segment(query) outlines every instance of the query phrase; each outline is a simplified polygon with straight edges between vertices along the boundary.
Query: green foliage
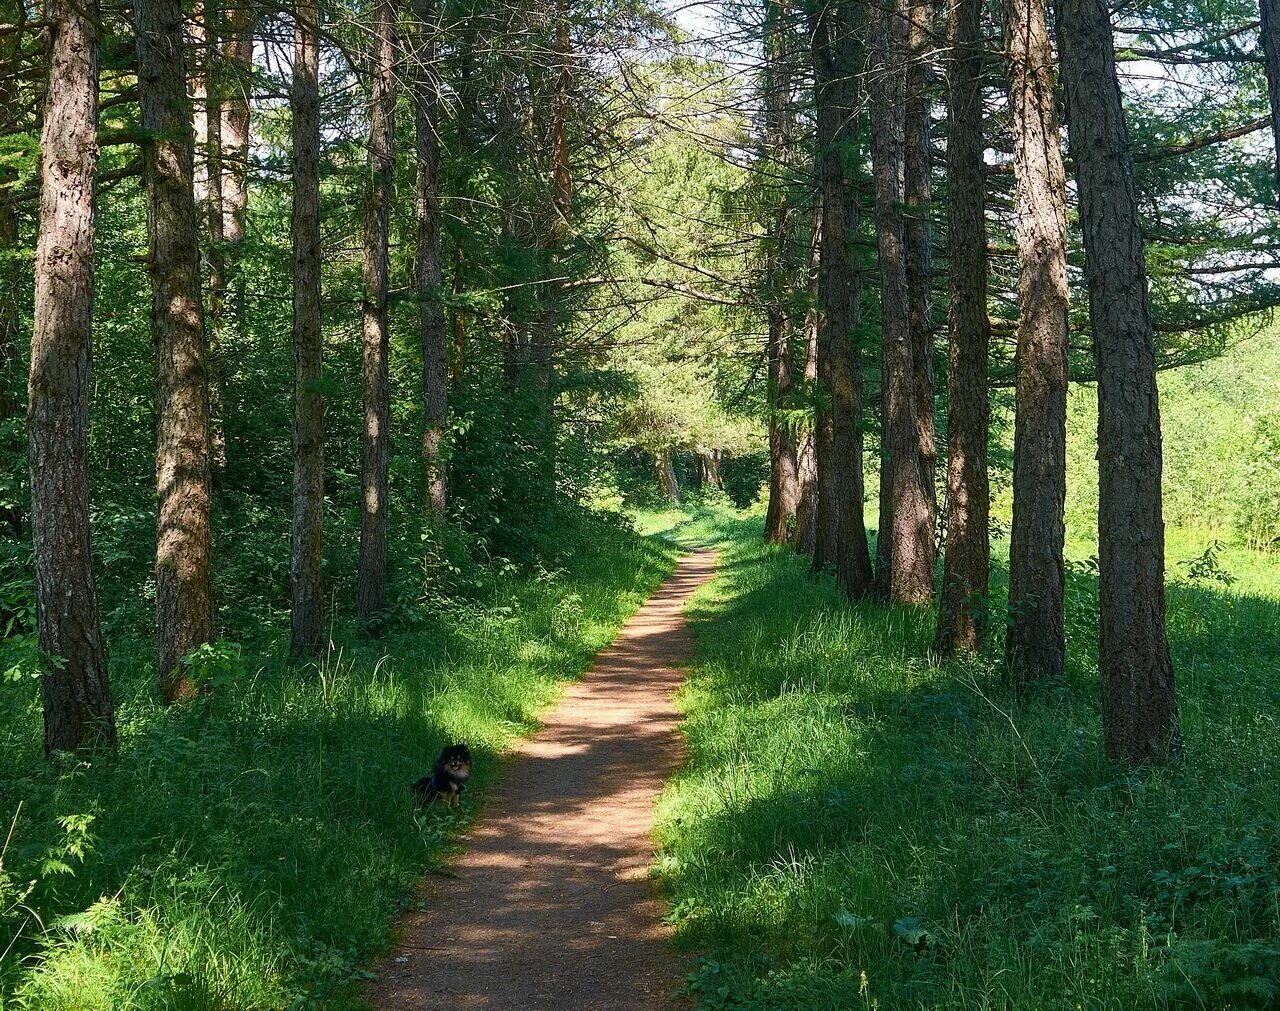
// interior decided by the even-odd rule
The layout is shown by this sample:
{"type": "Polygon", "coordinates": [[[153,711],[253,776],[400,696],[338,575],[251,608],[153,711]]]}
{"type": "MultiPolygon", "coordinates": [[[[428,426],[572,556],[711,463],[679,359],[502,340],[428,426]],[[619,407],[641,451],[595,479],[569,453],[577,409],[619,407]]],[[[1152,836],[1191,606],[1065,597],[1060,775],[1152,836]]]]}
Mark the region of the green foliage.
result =
{"type": "MultiPolygon", "coordinates": [[[[1164,512],[1169,525],[1204,532],[1206,540],[1219,539],[1259,549],[1280,547],[1280,354],[1280,330],[1269,327],[1215,360],[1162,373],[1159,377],[1164,459],[1164,512]]],[[[1070,394],[1068,428],[1069,475],[1067,506],[1069,526],[1078,537],[1090,537],[1095,529],[1097,508],[1096,391],[1092,386],[1077,385],[1070,394]]]]}
{"type": "MultiPolygon", "coordinates": [[[[671,918],[683,943],[706,956],[690,985],[704,1008],[816,1011],[852,1008],[973,1009],[1091,1008],[1106,1011],[1273,1006],[1280,979],[1277,849],[1273,827],[1279,758],[1272,741],[1280,698],[1273,671],[1280,640],[1280,575],[1269,556],[1223,545],[1204,554],[1204,540],[1177,533],[1169,541],[1171,568],[1193,577],[1169,587],[1169,631],[1179,683],[1187,756],[1173,769],[1129,773],[1102,760],[1096,665],[1096,570],[1088,541],[1071,550],[1078,562],[1068,576],[1068,671],[1063,684],[1019,697],[1001,680],[997,647],[975,661],[930,662],[933,612],[844,603],[830,579],[812,577],[804,560],[761,543],[758,517],[704,514],[677,530],[722,546],[721,574],[692,605],[700,658],[682,695],[691,759],[662,800],[660,868],[671,892],[671,918]]],[[[1005,575],[997,568],[994,608],[1002,606],[1005,575]]]]}
{"type": "Polygon", "coordinates": [[[334,618],[331,646],[317,663],[291,665],[284,654],[288,616],[247,601],[244,649],[226,642],[199,649],[186,659],[195,677],[215,689],[187,708],[163,710],[154,697],[149,637],[129,639],[130,615],[112,618],[111,675],[119,705],[120,741],[117,752],[49,768],[41,756],[38,687],[29,681],[0,685],[0,808],[12,824],[0,871],[0,1007],[45,1011],[259,1011],[266,1008],[354,1008],[369,959],[388,945],[388,924],[463,821],[441,810],[414,814],[407,789],[446,740],[467,740],[476,756],[479,795],[512,737],[534,728],[536,717],[672,567],[672,550],[643,539],[617,520],[585,516],[560,530],[565,565],[524,574],[464,561],[427,595],[412,586],[410,556],[397,547],[400,599],[385,637],[377,643],[359,636],[349,616],[334,618]]]}

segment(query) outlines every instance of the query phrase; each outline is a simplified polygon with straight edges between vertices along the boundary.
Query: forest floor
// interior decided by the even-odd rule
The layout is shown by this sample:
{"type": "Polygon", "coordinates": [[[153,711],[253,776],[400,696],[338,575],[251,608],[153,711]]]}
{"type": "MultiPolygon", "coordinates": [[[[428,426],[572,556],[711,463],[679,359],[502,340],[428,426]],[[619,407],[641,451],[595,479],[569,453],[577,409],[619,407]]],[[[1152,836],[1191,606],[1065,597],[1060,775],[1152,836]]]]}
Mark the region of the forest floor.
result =
{"type": "Polygon", "coordinates": [[[679,696],[688,756],[659,803],[659,859],[678,944],[702,953],[691,986],[704,1011],[845,1011],[878,1007],[900,1011],[1154,1011],[1171,1008],[1275,1008],[1280,991],[1280,840],[1280,750],[1275,745],[1280,709],[1280,562],[1275,554],[1215,543],[1213,533],[1170,529],[1168,542],[1168,629],[1177,677],[1186,755],[1170,769],[1125,770],[1102,757],[1097,658],[1097,568],[1083,526],[1068,548],[1066,677],[1020,695],[1003,674],[999,650],[1007,590],[1003,541],[995,542],[989,649],[975,659],[939,662],[929,656],[935,611],[843,600],[830,575],[812,573],[806,559],[763,543],[761,517],[722,509],[644,516],[641,528],[720,547],[716,578],[694,596],[687,613],[698,652],[679,696]]]}
{"type": "Polygon", "coordinates": [[[716,556],[707,550],[684,556],[674,574],[625,625],[615,642],[599,654],[591,673],[568,689],[539,732],[521,744],[466,840],[466,852],[449,864],[444,876],[429,879],[420,910],[406,916],[403,938],[366,992],[371,1004],[384,1011],[439,1007],[521,1011],[628,1011],[671,1006],[688,970],[668,944],[670,931],[652,882],[654,800],[679,764],[681,752],[674,695],[683,678],[678,666],[691,657],[693,645],[681,612],[693,593],[712,578],[716,556]]]}
{"type": "MultiPolygon", "coordinates": [[[[388,925],[414,901],[424,870],[438,866],[467,825],[469,810],[414,810],[408,786],[427,770],[443,742],[465,740],[475,756],[474,793],[483,797],[513,743],[537,730],[539,721],[675,567],[676,549],[604,517],[584,516],[557,529],[562,556],[525,569],[499,564],[463,567],[445,588],[423,585],[420,563],[407,546],[393,556],[395,614],[380,638],[362,636],[341,613],[334,620],[332,649],[315,664],[288,659],[288,612],[258,604],[241,567],[226,587],[225,636],[243,645],[221,647],[210,694],[189,707],[163,709],[153,688],[151,614],[116,562],[104,613],[120,731],[116,752],[52,767],[42,759],[38,681],[0,676],[0,1008],[4,1011],[243,1011],[362,1008],[369,963],[388,950],[388,925]]],[[[264,557],[276,542],[265,533],[247,543],[264,557]]],[[[335,551],[356,540],[334,535],[335,551]]],[[[0,641],[0,672],[10,662],[0,641]]]]}

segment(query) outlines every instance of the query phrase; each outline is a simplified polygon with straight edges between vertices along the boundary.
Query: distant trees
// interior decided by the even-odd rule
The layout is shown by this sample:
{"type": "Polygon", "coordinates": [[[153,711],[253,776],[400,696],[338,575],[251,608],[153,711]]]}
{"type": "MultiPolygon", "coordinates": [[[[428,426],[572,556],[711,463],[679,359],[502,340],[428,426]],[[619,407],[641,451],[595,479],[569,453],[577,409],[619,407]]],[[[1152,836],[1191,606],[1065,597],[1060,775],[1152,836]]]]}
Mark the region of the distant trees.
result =
{"type": "MultiPolygon", "coordinates": [[[[1152,761],[1177,751],[1176,703],[1164,627],[1160,435],[1154,371],[1225,347],[1237,321],[1280,302],[1266,235],[1273,224],[1250,200],[1263,166],[1252,147],[1232,172],[1219,145],[1275,125],[1280,61],[1275,0],[1261,0],[1259,33],[1274,115],[1237,125],[1214,97],[1176,122],[1136,91],[1122,100],[1106,6],[1098,0],[1059,0],[1054,26],[1045,0],[957,1],[945,13],[922,1],[756,3],[747,75],[715,63],[631,56],[662,31],[634,9],[565,3],[441,6],[433,0],[373,0],[272,12],[250,0],[138,0],[132,26],[54,4],[47,58],[31,30],[0,25],[0,367],[1,453],[28,440],[41,635],[51,662],[95,717],[69,715],[55,737],[73,747],[110,713],[100,635],[67,643],[66,620],[97,627],[84,490],[72,479],[146,425],[149,389],[116,408],[98,449],[86,433],[94,180],[114,223],[96,269],[117,291],[103,335],[123,347],[148,329],[124,302],[142,217],[120,182],[144,176],[154,343],[157,667],[168,701],[199,692],[182,660],[215,636],[212,504],[233,523],[293,482],[289,573],[262,580],[275,612],[291,607],[293,650],[312,654],[323,642],[325,596],[351,602],[366,632],[388,608],[390,515],[410,487],[412,523],[458,524],[496,557],[546,536],[546,510],[563,497],[595,501],[603,452],[615,451],[673,502],[684,489],[743,485],[744,456],[769,463],[767,539],[808,553],[852,601],[875,592],[895,605],[939,605],[933,645],[941,655],[980,650],[986,633],[991,545],[992,390],[1011,387],[1014,404],[1008,631],[1001,645],[1009,672],[1025,685],[1065,674],[1066,398],[1068,379],[1099,382],[1101,649],[1109,754],[1152,761]],[[42,59],[54,73],[43,118],[41,227],[32,307],[29,283],[35,143],[9,139],[31,131],[42,59]],[[1076,199],[1091,301],[1089,325],[1068,315],[1076,199]],[[330,525],[359,521],[359,562],[324,571],[326,509],[330,525]],[[1230,205],[1209,227],[1185,188],[1212,176],[1230,205]],[[1068,191],[1054,93],[1060,64],[1078,186],[1068,191]],[[880,456],[877,540],[870,550],[864,452],[880,456]],[[102,31],[116,53],[136,45],[137,72],[92,64],[102,31]],[[21,439],[23,339],[33,322],[27,438],[21,439]],[[280,27],[291,29],[293,60],[281,60],[280,27]],[[71,580],[77,614],[56,609],[71,580]],[[253,447],[220,466],[225,444],[253,447]],[[103,165],[84,125],[96,118],[103,165]],[[244,374],[214,368],[222,351],[244,374]]],[[[25,501],[1,481],[0,537],[25,536],[25,501]]],[[[1230,58],[1217,71],[1258,88],[1257,61],[1230,58]]],[[[1208,36],[1167,57],[1212,62],[1222,55],[1208,36]]],[[[1165,25],[1165,13],[1142,9],[1121,33],[1165,25]]],[[[1161,51],[1124,45],[1119,58],[1160,61],[1161,51]]],[[[130,494],[151,482],[130,473],[130,494]]]]}

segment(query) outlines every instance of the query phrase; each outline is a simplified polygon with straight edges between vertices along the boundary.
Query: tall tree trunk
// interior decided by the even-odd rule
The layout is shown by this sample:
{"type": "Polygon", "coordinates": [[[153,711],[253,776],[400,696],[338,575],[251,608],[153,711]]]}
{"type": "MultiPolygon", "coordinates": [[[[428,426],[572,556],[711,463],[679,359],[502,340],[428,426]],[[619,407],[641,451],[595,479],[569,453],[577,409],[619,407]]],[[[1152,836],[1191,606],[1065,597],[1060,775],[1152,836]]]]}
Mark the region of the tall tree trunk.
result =
{"type": "Polygon", "coordinates": [[[395,50],[396,0],[378,0],[369,109],[369,181],[364,220],[362,383],[363,400],[361,532],[357,596],[357,617],[365,623],[385,609],[387,601],[387,573],[389,406],[387,291],[390,200],[394,171],[395,50]]]}
{"type": "Polygon", "coordinates": [[[929,59],[931,36],[931,11],[933,0],[907,0],[906,89],[904,147],[904,231],[909,329],[911,337],[920,462],[927,489],[931,528],[936,530],[936,499],[935,472],[937,461],[933,373],[931,207],[932,199],[930,129],[933,85],[929,59]]]}
{"type": "MultiPolygon", "coordinates": [[[[0,441],[5,466],[13,465],[12,501],[0,504],[0,525],[8,528],[14,538],[22,537],[24,523],[17,484],[21,479],[23,449],[20,428],[15,421],[21,415],[20,388],[22,382],[20,300],[24,282],[21,261],[16,254],[20,244],[18,211],[16,203],[0,203],[0,429],[12,422],[17,431],[0,441]]],[[[17,74],[0,74],[0,130],[7,133],[21,128],[23,115],[20,111],[19,81],[17,74]]],[[[25,18],[25,9],[18,0],[3,0],[0,4],[0,15],[6,24],[20,26],[25,18]]],[[[16,29],[8,43],[8,52],[0,52],[0,60],[17,59],[25,33],[16,29]]],[[[17,172],[6,166],[0,168],[0,196],[17,181],[17,172]]]]}
{"type": "Polygon", "coordinates": [[[793,387],[790,341],[790,320],[781,306],[774,305],[768,311],[768,383],[770,410],[769,429],[770,463],[769,497],[765,525],[765,538],[769,543],[784,544],[788,542],[799,496],[799,478],[796,438],[781,414],[791,400],[793,387]]]}
{"type": "Polygon", "coordinates": [[[678,505],[680,501],[680,489],[674,466],[673,453],[668,449],[658,451],[654,453],[655,475],[664,498],[673,505],[678,505]]]}
{"type": "Polygon", "coordinates": [[[551,110],[551,160],[552,180],[551,219],[543,239],[545,282],[543,286],[543,317],[532,333],[532,350],[535,385],[540,394],[541,433],[547,452],[548,468],[544,471],[548,495],[554,494],[554,462],[555,438],[553,413],[555,393],[554,370],[561,339],[561,310],[562,292],[559,277],[565,244],[570,234],[573,194],[568,133],[572,54],[570,40],[570,26],[565,0],[556,0],[554,12],[554,44],[557,63],[551,110]]]}
{"type": "Polygon", "coordinates": [[[794,117],[791,99],[791,67],[784,13],[779,3],[769,0],[765,12],[765,68],[763,82],[764,125],[763,158],[777,178],[772,196],[775,200],[765,263],[765,282],[768,290],[766,359],[768,372],[769,446],[770,455],[769,494],[764,535],[767,542],[780,545],[788,542],[798,499],[798,464],[795,436],[782,415],[790,406],[794,387],[791,350],[792,320],[789,302],[795,278],[794,245],[795,212],[790,193],[790,165],[794,117]]]}
{"type": "Polygon", "coordinates": [[[463,176],[458,185],[457,218],[459,225],[452,246],[451,269],[451,288],[454,301],[451,323],[451,374],[455,383],[461,382],[466,356],[467,332],[467,316],[462,306],[462,296],[466,289],[466,253],[461,236],[467,229],[471,183],[469,164],[471,148],[471,135],[475,119],[473,58],[469,45],[474,34],[465,22],[457,28],[462,34],[463,51],[458,54],[460,62],[456,87],[458,95],[458,106],[455,117],[455,162],[463,168],[463,176]]]}
{"type": "Polygon", "coordinates": [[[888,537],[888,595],[895,602],[914,605],[932,601],[934,586],[934,535],[931,497],[921,461],[914,354],[908,310],[901,180],[904,145],[904,107],[903,32],[899,27],[902,0],[891,0],[891,10],[873,4],[871,87],[873,117],[872,146],[877,241],[880,261],[883,341],[881,541],[888,537]]]}
{"type": "Polygon", "coordinates": [[[1260,39],[1264,54],[1275,155],[1276,200],[1280,204],[1280,0],[1258,0],[1261,18],[1260,39]]]}
{"type": "Polygon", "coordinates": [[[865,594],[871,585],[872,573],[863,513],[864,488],[863,473],[861,358],[854,339],[860,311],[861,275],[850,242],[858,226],[858,210],[852,198],[850,168],[856,160],[860,97],[856,68],[859,52],[853,4],[842,2],[810,10],[809,19],[814,70],[817,129],[815,168],[821,204],[821,242],[817,300],[821,313],[817,341],[818,408],[815,425],[815,460],[817,468],[817,502],[813,564],[816,570],[834,563],[841,588],[853,599],[865,594]]]}
{"type": "Polygon", "coordinates": [[[28,430],[39,644],[47,662],[42,679],[45,754],[115,741],[115,721],[102,641],[91,551],[88,474],[88,432],[93,304],[94,176],[97,162],[98,56],[98,5],[49,0],[49,85],[42,132],[40,230],[36,254],[35,316],[29,382],[28,430]]]}
{"type": "Polygon", "coordinates": [[[1104,741],[1107,757],[1132,763],[1163,762],[1181,751],[1174,675],[1165,627],[1164,534],[1161,481],[1162,451],[1152,322],[1130,142],[1117,77],[1110,15],[1102,0],[1059,0],[1057,15],[1071,147],[1076,169],[1099,397],[1099,514],[1100,612],[1099,635],[1104,741]]]}
{"type": "Polygon", "coordinates": [[[1007,0],[1009,80],[1014,146],[1020,310],[1017,341],[1012,526],[1010,552],[1009,620],[1005,657],[1010,670],[1023,679],[1061,677],[1064,665],[1064,538],[1066,397],[1068,372],[1065,180],[1054,101],[1053,56],[1046,27],[1044,0],[1007,0]]]}
{"type": "Polygon", "coordinates": [[[187,102],[181,0],[137,0],[135,11],[148,215],[148,262],[153,295],[152,324],[156,348],[158,517],[156,575],[158,674],[166,703],[190,698],[196,691],[180,661],[190,650],[213,639],[211,570],[209,394],[199,261],[198,231],[192,185],[194,149],[190,106],[187,102]]]}
{"type": "Polygon", "coordinates": [[[203,0],[204,23],[197,35],[204,49],[204,75],[198,79],[203,96],[196,94],[197,154],[195,162],[197,211],[203,212],[208,236],[207,254],[209,291],[207,325],[209,350],[211,450],[213,471],[220,474],[226,469],[226,445],[223,404],[224,370],[219,354],[227,293],[223,219],[222,96],[224,69],[220,39],[222,34],[221,0],[203,0]]]}
{"type": "Polygon", "coordinates": [[[440,232],[439,158],[435,56],[435,7],[432,0],[417,0],[415,7],[419,35],[414,71],[415,131],[417,162],[415,205],[418,228],[417,267],[425,413],[423,452],[428,509],[436,519],[444,517],[447,501],[443,448],[447,419],[447,372],[448,338],[441,291],[443,283],[440,232]]]}
{"type": "Polygon", "coordinates": [[[698,473],[699,487],[723,489],[723,478],[721,470],[721,461],[722,451],[718,449],[710,449],[698,453],[698,461],[699,469],[698,473]]]}
{"type": "MultiPolygon", "coordinates": [[[[801,436],[797,451],[798,493],[795,527],[792,538],[792,549],[801,554],[812,554],[816,535],[817,481],[814,431],[810,428],[801,436]]],[[[817,288],[821,246],[821,202],[819,198],[815,211],[810,253],[810,278],[809,291],[811,306],[805,317],[806,350],[802,374],[802,382],[806,397],[811,399],[817,376],[817,348],[822,316],[817,307],[817,288]]]]}
{"type": "Polygon", "coordinates": [[[237,326],[243,331],[247,306],[245,279],[240,267],[243,244],[247,235],[248,171],[250,132],[250,101],[256,17],[255,0],[227,0],[223,22],[225,29],[224,64],[228,79],[226,87],[220,88],[221,96],[220,150],[222,175],[223,233],[226,249],[226,284],[233,296],[237,326]]]}
{"type": "Polygon", "coordinates": [[[950,312],[948,378],[946,540],[935,647],[944,657],[957,651],[976,652],[981,644],[989,585],[989,484],[987,458],[989,423],[988,367],[990,328],[987,304],[987,268],[983,144],[982,70],[983,58],[982,21],[983,0],[958,0],[951,9],[950,36],[952,51],[948,116],[948,264],[950,312]]]}
{"type": "Polygon", "coordinates": [[[293,251],[294,453],[292,540],[291,547],[291,645],[295,653],[312,653],[322,645],[323,581],[322,569],[324,484],[323,475],[324,400],[320,386],[323,377],[321,268],[322,254],[319,201],[320,113],[318,38],[320,13],[315,0],[300,0],[296,3],[292,100],[293,180],[292,236],[293,251]]]}

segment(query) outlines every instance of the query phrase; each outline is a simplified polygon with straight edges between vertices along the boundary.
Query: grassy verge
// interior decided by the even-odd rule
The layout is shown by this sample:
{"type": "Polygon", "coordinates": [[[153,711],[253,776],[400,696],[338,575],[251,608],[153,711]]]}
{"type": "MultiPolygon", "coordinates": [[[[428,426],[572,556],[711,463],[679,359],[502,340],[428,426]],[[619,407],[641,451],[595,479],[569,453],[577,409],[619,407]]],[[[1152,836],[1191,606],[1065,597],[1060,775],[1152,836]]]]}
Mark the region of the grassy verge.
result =
{"type": "Polygon", "coordinates": [[[1280,694],[1280,567],[1273,556],[1226,550],[1206,572],[1184,565],[1205,547],[1191,538],[1171,537],[1169,628],[1180,685],[1187,758],[1174,769],[1128,775],[1101,760],[1096,654],[1097,580],[1083,556],[1069,573],[1069,673],[1064,683],[1019,699],[1004,686],[995,657],[941,665],[925,660],[933,614],[842,601],[830,579],[811,577],[804,561],[762,544],[757,520],[737,517],[719,523],[723,569],[692,604],[700,658],[683,695],[691,760],[662,800],[662,865],[680,938],[706,954],[692,986],[706,1008],[805,1009],[1109,1009],[1275,1007],[1280,989],[1280,748],[1276,747],[1280,694]]]}
{"type": "Polygon", "coordinates": [[[402,619],[377,643],[346,633],[319,666],[291,667],[277,652],[218,659],[215,693],[187,708],[165,711],[154,703],[145,640],[114,645],[112,671],[121,720],[118,752],[52,771],[41,759],[37,684],[27,680],[0,686],[0,907],[0,1007],[62,1011],[257,1011],[261,1009],[354,1007],[367,959],[386,946],[391,917],[411,898],[415,881],[440,853],[459,822],[443,810],[414,814],[407,790],[446,739],[465,739],[476,753],[479,794],[506,744],[535,727],[536,713],[554,699],[564,679],[576,676],[673,566],[674,549],[612,524],[588,523],[565,571],[495,575],[466,598],[402,619]]]}

